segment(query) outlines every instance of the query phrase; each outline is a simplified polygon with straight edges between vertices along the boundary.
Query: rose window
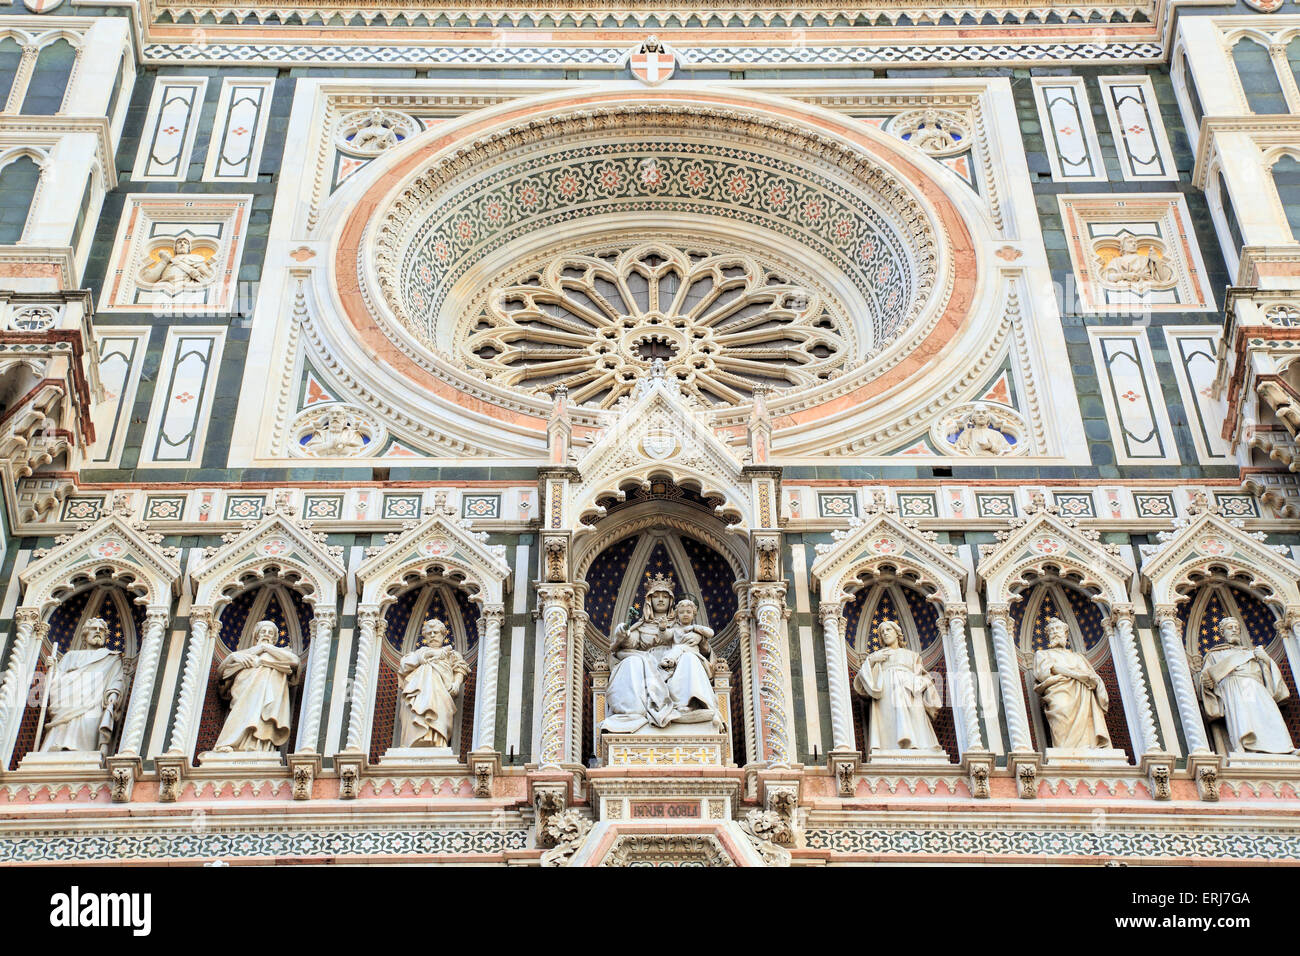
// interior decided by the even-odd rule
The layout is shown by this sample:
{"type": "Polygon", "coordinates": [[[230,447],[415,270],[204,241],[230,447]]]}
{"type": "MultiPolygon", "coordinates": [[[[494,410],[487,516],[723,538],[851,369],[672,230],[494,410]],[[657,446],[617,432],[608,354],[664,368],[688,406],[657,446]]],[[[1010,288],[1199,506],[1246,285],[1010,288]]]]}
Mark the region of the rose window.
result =
{"type": "Polygon", "coordinates": [[[495,284],[465,337],[464,358],[469,366],[497,384],[534,392],[548,392],[563,384],[573,403],[607,408],[624,397],[657,361],[680,382],[682,390],[708,406],[746,402],[757,387],[802,388],[827,380],[842,368],[851,349],[846,339],[848,324],[814,283],[752,254],[680,243],[648,242],[631,247],[607,246],[560,255],[495,284]]]}

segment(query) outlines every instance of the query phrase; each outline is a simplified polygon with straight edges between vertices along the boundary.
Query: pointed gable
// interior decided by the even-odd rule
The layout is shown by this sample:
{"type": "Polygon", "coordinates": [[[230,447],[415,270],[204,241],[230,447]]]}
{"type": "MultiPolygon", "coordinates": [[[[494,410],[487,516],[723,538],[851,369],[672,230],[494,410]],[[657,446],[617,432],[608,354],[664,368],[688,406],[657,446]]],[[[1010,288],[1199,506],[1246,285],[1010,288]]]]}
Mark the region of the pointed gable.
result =
{"type": "Polygon", "coordinates": [[[472,531],[445,503],[444,496],[439,495],[432,507],[421,520],[407,522],[402,533],[387,536],[386,545],[368,550],[367,558],[357,570],[357,577],[362,589],[362,603],[379,605],[390,599],[389,591],[409,577],[426,575],[430,568],[440,566],[451,572],[459,572],[478,589],[471,599],[488,604],[501,604],[505,585],[512,573],[502,545],[488,545],[486,533],[472,531]]]}
{"type": "Polygon", "coordinates": [[[56,539],[56,547],[27,566],[19,576],[26,590],[24,604],[28,606],[44,606],[54,601],[53,593],[78,577],[94,577],[104,570],[109,570],[115,579],[131,578],[147,587],[146,605],[167,605],[180,575],[176,549],[161,547],[162,535],[148,530],[145,524],[128,520],[116,512],[110,512],[76,533],[56,539]]]}
{"type": "Polygon", "coordinates": [[[1077,576],[1084,585],[1099,589],[1111,607],[1128,602],[1127,584],[1133,573],[1121,560],[1115,548],[1100,543],[1098,531],[1079,528],[1074,520],[1062,517],[1054,506],[1046,506],[1041,495],[1036,497],[1035,508],[1028,516],[1012,520],[1012,529],[998,533],[1000,543],[982,555],[977,566],[977,572],[985,584],[990,604],[1009,603],[1014,587],[1029,573],[1041,574],[1054,568],[1071,576],[1077,576]]]}

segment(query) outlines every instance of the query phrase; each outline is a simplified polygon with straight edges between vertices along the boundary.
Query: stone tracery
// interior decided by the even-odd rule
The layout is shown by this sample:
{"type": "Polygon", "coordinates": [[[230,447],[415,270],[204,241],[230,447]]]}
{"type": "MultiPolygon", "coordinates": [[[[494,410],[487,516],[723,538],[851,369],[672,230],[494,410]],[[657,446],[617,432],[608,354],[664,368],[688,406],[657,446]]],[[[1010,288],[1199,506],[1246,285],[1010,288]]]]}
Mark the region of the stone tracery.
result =
{"type": "Polygon", "coordinates": [[[563,383],[574,403],[608,407],[629,394],[655,358],[663,361],[668,375],[678,377],[685,392],[706,405],[748,401],[756,385],[769,383],[782,387],[806,387],[835,374],[852,355],[854,338],[841,309],[813,289],[813,283],[742,252],[688,246],[679,239],[564,253],[508,282],[496,282],[485,309],[472,324],[463,346],[469,366],[502,385],[539,390],[563,383]]]}

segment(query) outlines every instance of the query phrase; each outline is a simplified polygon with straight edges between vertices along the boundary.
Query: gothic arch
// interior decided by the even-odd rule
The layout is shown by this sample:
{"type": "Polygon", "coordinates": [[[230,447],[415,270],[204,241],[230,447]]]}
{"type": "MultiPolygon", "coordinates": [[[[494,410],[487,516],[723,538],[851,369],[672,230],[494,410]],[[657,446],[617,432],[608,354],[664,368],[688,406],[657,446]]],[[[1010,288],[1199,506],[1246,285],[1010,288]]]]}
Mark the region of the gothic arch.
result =
{"type": "Polygon", "coordinates": [[[967,571],[956,558],[955,548],[939,543],[934,533],[923,533],[900,519],[891,510],[879,509],[862,520],[851,521],[848,530],[833,532],[833,544],[817,546],[818,556],[809,572],[824,602],[848,601],[855,582],[864,576],[875,574],[887,567],[912,577],[919,583],[931,590],[944,610],[966,610],[962,587],[967,571]]]}
{"type": "Polygon", "coordinates": [[[1001,536],[1001,543],[980,559],[976,569],[985,586],[991,637],[997,663],[999,687],[1013,752],[1034,750],[1028,699],[1031,690],[1024,672],[1027,662],[1020,656],[1011,608],[1025,587],[1040,579],[1064,581],[1093,597],[1104,610],[1110,625],[1108,640],[1132,741],[1133,757],[1140,762],[1145,753],[1162,747],[1148,688],[1146,671],[1136,638],[1133,607],[1129,599],[1128,584],[1133,572],[1120,560],[1118,550],[1099,543],[1099,532],[1082,529],[1038,500],[1034,511],[1001,536]]]}
{"type": "Polygon", "coordinates": [[[1160,536],[1161,542],[1145,555],[1141,571],[1142,579],[1150,590],[1153,605],[1173,607],[1182,602],[1197,578],[1209,575],[1214,567],[1221,567],[1229,576],[1242,578],[1249,587],[1286,613],[1300,612],[1300,566],[1290,559],[1284,546],[1269,545],[1208,509],[1160,536]]]}
{"type": "Polygon", "coordinates": [[[316,750],[320,745],[320,730],[328,663],[337,613],[337,600],[345,575],[340,552],[325,545],[324,536],[294,519],[291,508],[279,501],[272,512],[203,558],[193,574],[195,598],[190,613],[190,630],[179,697],[167,751],[197,757],[194,751],[200,733],[203,700],[216,690],[210,686],[215,664],[227,651],[218,639],[222,618],[239,595],[266,584],[283,583],[299,593],[303,604],[311,609],[312,633],[304,666],[296,750],[316,750]]]}
{"type": "Polygon", "coordinates": [[[748,686],[743,680],[748,638],[739,620],[745,587],[751,578],[744,536],[727,531],[724,521],[696,502],[670,496],[681,493],[669,481],[662,492],[643,501],[621,506],[597,521],[575,547],[574,574],[584,612],[579,638],[578,680],[582,688],[575,706],[581,717],[580,752],[589,758],[597,749],[598,675],[605,672],[613,627],[627,620],[631,606],[640,598],[647,578],[658,572],[671,576],[676,594],[693,598],[699,610],[698,621],[716,632],[711,642],[716,659],[725,661],[733,676],[725,717],[734,759],[754,751],[746,729],[748,686]]]}
{"type": "Polygon", "coordinates": [[[895,508],[879,501],[864,519],[851,519],[848,529],[832,532],[832,543],[819,545],[809,576],[819,593],[819,616],[826,653],[833,740],[836,750],[865,747],[860,708],[849,691],[853,677],[862,664],[863,653],[855,646],[864,612],[877,615],[883,599],[909,606],[894,608],[906,635],[917,640],[916,649],[947,678],[951,696],[945,694],[944,736],[951,726],[953,739],[944,743],[949,759],[959,759],[969,749],[983,749],[985,739],[979,723],[977,696],[972,675],[966,628],[967,605],[963,596],[966,573],[954,547],[939,542],[933,533],[923,532],[898,516],[895,508]],[[919,631],[934,627],[933,639],[922,648],[919,631]],[[923,600],[914,609],[910,604],[913,594],[923,600]],[[932,621],[921,607],[933,606],[932,621]]]}
{"type": "Polygon", "coordinates": [[[160,548],[161,537],[114,514],[108,514],[23,570],[19,577],[24,589],[23,599],[15,615],[16,629],[9,660],[0,683],[0,764],[6,766],[13,751],[24,713],[25,691],[32,681],[49,628],[48,617],[66,596],[92,581],[117,586],[138,595],[136,602],[146,606],[145,635],[136,654],[136,674],[125,714],[122,738],[122,750],[138,749],[142,737],[173,591],[181,575],[173,549],[160,548]]]}
{"type": "Polygon", "coordinates": [[[431,584],[447,584],[465,593],[467,607],[476,609],[480,623],[472,677],[474,720],[469,750],[490,750],[496,747],[496,707],[501,628],[504,618],[504,593],[512,577],[502,546],[488,544],[486,533],[473,531],[440,497],[422,520],[410,523],[398,537],[368,557],[356,571],[361,597],[358,607],[359,636],[353,678],[362,691],[352,695],[345,749],[357,753],[374,746],[376,698],[383,662],[386,621],[385,612],[406,592],[431,584]]]}
{"type": "Polygon", "coordinates": [[[977,571],[984,584],[989,605],[1007,605],[1016,599],[1014,592],[1035,576],[1054,575],[1076,578],[1080,587],[1097,591],[1110,611],[1129,602],[1127,584],[1133,572],[1123,564],[1117,553],[1100,544],[1098,532],[1079,529],[1074,523],[1045,508],[1032,514],[1003,535],[1001,543],[979,559],[977,571]]]}

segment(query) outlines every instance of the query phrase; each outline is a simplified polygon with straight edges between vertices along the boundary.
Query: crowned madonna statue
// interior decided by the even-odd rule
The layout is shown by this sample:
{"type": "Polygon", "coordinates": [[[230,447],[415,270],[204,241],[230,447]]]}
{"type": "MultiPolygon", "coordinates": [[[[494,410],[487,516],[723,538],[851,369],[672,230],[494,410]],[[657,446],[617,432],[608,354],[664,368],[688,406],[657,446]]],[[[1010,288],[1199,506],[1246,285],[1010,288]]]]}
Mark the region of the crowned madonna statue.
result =
{"type": "Polygon", "coordinates": [[[641,614],[629,624],[620,624],[611,636],[610,674],[606,698],[606,715],[599,729],[605,734],[722,732],[724,724],[712,683],[713,655],[709,642],[715,632],[695,620],[699,609],[691,598],[684,597],[674,603],[673,581],[659,574],[648,585],[641,614]]]}

